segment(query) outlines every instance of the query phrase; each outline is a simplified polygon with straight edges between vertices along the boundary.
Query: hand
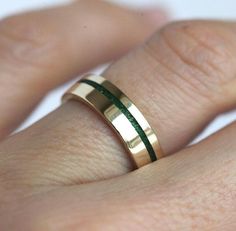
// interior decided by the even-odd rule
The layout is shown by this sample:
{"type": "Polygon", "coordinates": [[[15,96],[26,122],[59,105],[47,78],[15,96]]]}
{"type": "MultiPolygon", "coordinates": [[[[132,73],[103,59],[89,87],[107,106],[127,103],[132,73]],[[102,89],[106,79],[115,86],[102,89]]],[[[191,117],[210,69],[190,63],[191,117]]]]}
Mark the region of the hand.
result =
{"type": "MultiPolygon", "coordinates": [[[[233,124],[200,143],[186,148],[187,144],[217,115],[234,107],[236,100],[235,88],[236,60],[235,23],[204,21],[174,22],[160,30],[147,42],[109,67],[103,75],[114,83],[133,100],[151,124],[158,132],[159,139],[166,157],[149,165],[132,172],[132,164],[113,132],[95,113],[86,106],[77,102],[68,102],[45,118],[28,129],[3,141],[0,146],[0,191],[1,195],[0,226],[1,230],[21,231],[36,230],[50,231],[55,230],[182,230],[235,230],[236,226],[236,150],[235,137],[236,125],[233,124]]],[[[111,57],[94,57],[97,46],[88,46],[83,58],[78,53],[78,49],[86,49],[77,41],[80,37],[74,29],[69,34],[60,32],[69,29],[65,21],[60,22],[60,28],[56,25],[58,21],[51,22],[51,14],[31,13],[33,14],[2,22],[2,28],[6,35],[2,41],[5,47],[9,46],[1,59],[6,72],[9,77],[5,78],[6,85],[4,89],[9,95],[2,94],[8,101],[1,105],[1,112],[8,113],[4,120],[8,127],[13,118],[22,118],[26,113],[26,105],[34,105],[40,97],[34,97],[37,88],[41,97],[50,88],[64,81],[75,74],[111,57]],[[22,46],[20,35],[13,35],[8,30],[10,24],[17,28],[22,28],[21,19],[29,16],[41,20],[27,20],[38,24],[35,28],[39,28],[43,21],[50,25],[49,33],[43,31],[47,36],[55,38],[47,43],[41,43],[42,38],[36,40],[26,39],[22,46]],[[29,48],[22,59],[15,58],[15,50],[22,50],[25,46],[29,48]],[[26,82],[20,86],[13,84],[17,77],[26,82]],[[16,99],[15,90],[21,89],[15,104],[11,102],[16,99]],[[57,44],[54,39],[63,36],[57,44]],[[66,41],[65,46],[59,45],[66,41]]],[[[115,42],[114,37],[106,41],[101,49],[105,50],[108,41],[115,42]]],[[[60,18],[64,18],[68,9],[60,11],[60,18]]],[[[77,15],[70,18],[70,25],[74,25],[77,15]]]]}

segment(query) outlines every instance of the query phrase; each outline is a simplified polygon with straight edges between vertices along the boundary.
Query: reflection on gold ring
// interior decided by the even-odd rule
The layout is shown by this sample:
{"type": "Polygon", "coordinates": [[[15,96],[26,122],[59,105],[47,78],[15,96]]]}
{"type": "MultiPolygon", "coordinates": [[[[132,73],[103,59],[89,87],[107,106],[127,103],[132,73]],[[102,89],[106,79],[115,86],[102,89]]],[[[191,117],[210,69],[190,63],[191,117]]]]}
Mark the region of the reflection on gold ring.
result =
{"type": "Polygon", "coordinates": [[[156,134],[142,114],[129,98],[114,85],[103,77],[94,75],[87,75],[68,90],[63,97],[63,102],[72,99],[82,101],[89,105],[99,113],[117,133],[124,144],[131,157],[138,168],[150,163],[162,157],[163,154],[156,134]]]}

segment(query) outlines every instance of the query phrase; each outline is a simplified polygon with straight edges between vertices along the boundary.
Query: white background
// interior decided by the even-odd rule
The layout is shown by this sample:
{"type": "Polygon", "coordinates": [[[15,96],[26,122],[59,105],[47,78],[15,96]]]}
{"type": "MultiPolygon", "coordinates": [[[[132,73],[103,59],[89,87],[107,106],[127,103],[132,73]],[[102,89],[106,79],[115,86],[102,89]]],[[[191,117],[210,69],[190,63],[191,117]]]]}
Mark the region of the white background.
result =
{"type": "MultiPolygon", "coordinates": [[[[168,9],[174,19],[204,18],[231,19],[233,20],[236,19],[236,0],[168,0],[112,0],[118,3],[136,7],[150,7],[157,6],[161,5],[168,9]]],[[[22,11],[40,7],[52,6],[55,4],[64,4],[70,1],[68,0],[0,0],[0,19],[8,15],[22,11]]],[[[31,124],[52,110],[59,106],[60,101],[60,97],[67,86],[64,86],[50,93],[41,104],[30,117],[22,127],[25,127],[31,124]]],[[[236,119],[236,112],[231,112],[216,119],[206,130],[202,135],[201,138],[206,136],[228,123],[236,119]]],[[[235,91],[236,94],[236,88],[235,91]]]]}

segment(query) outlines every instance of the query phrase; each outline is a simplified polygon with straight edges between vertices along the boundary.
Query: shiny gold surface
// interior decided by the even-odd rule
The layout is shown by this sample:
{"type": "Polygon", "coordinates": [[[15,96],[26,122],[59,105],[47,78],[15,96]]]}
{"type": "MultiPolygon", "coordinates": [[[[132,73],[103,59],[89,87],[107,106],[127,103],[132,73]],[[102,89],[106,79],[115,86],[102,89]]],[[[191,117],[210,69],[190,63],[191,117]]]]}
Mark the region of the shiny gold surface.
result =
{"type": "MultiPolygon", "coordinates": [[[[134,127],[128,119],[120,110],[120,109],[105,96],[98,91],[93,87],[85,83],[78,82],[68,90],[63,97],[63,102],[72,99],[82,101],[86,103],[92,107],[107,121],[110,126],[112,126],[123,142],[127,150],[131,156],[135,163],[138,168],[143,166],[152,162],[148,151],[146,147],[141,138],[137,132],[134,127]]],[[[122,93],[118,88],[101,76],[90,75],[85,77],[85,79],[91,80],[101,85],[107,89],[125,105],[128,110],[136,120],[139,124],[145,133],[156,154],[157,159],[162,158],[162,151],[159,144],[157,137],[155,133],[142,114],[138,109],[127,96],[122,93]]]]}

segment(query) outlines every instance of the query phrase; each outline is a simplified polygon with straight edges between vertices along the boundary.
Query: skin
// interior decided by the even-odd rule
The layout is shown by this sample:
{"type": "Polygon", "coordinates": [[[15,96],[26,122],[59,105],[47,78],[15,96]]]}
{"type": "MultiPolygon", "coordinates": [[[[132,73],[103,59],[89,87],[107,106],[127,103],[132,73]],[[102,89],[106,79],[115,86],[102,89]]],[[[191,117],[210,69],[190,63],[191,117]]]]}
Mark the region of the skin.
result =
{"type": "Polygon", "coordinates": [[[0,146],[0,230],[23,231],[114,230],[197,230],[232,231],[236,229],[236,147],[235,138],[236,124],[234,123],[201,142],[192,146],[185,147],[211,121],[220,113],[233,109],[236,105],[236,41],[236,27],[234,22],[204,21],[191,21],[171,23],[156,31],[149,40],[137,46],[163,23],[163,15],[154,23],[150,21],[150,17],[96,1],[79,1],[68,6],[20,15],[3,20],[0,24],[0,63],[1,70],[0,85],[1,98],[0,131],[2,139],[0,146]],[[114,63],[102,74],[124,91],[138,106],[152,126],[158,131],[158,136],[166,158],[134,171],[133,165],[116,136],[111,130],[91,109],[79,102],[68,102],[31,127],[13,136],[7,136],[27,115],[48,90],[97,65],[120,56],[133,46],[138,47],[114,63]],[[84,21],[90,29],[85,31],[84,21]],[[104,15],[111,20],[104,20],[104,15]]]}

